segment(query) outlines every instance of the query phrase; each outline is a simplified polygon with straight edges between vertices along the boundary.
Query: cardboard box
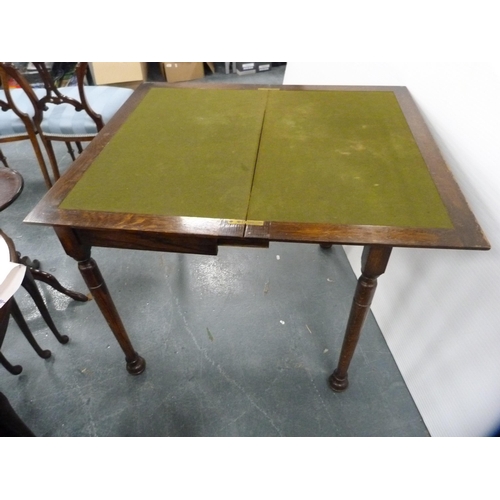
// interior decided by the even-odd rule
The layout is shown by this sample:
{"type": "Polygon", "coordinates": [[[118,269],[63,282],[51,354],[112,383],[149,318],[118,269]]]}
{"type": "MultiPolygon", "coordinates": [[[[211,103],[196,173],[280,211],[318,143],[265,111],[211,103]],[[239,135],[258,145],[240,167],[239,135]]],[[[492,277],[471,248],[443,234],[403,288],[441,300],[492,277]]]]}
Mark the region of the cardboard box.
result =
{"type": "Polygon", "coordinates": [[[251,74],[256,73],[255,63],[253,62],[236,62],[236,72],[238,75],[251,74]]]}
{"type": "Polygon", "coordinates": [[[258,72],[267,71],[271,69],[272,62],[236,62],[236,73],[239,75],[243,75],[252,74],[258,72]]]}
{"type": "MultiPolygon", "coordinates": [[[[205,75],[204,66],[204,62],[161,62],[162,71],[167,82],[171,83],[194,80],[203,78],[205,75]]],[[[213,63],[206,63],[213,73],[214,71],[213,63]]]]}
{"type": "Polygon", "coordinates": [[[259,72],[268,71],[271,69],[272,65],[272,63],[270,62],[259,62],[254,64],[256,64],[256,71],[259,72]]]}
{"type": "Polygon", "coordinates": [[[93,62],[89,64],[95,85],[102,85],[129,82],[141,82],[147,80],[147,62],[93,62]]]}

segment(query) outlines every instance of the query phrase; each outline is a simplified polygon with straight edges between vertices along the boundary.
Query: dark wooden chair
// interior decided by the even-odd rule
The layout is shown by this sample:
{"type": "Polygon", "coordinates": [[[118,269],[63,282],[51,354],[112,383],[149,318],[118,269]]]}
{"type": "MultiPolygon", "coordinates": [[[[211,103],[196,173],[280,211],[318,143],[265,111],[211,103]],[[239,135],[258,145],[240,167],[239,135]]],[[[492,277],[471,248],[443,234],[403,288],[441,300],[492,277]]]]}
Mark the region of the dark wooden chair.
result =
{"type": "Polygon", "coordinates": [[[69,153],[74,161],[75,157],[71,144],[73,142],[77,145],[78,153],[83,152],[81,143],[91,141],[103,127],[121,107],[134,91],[130,89],[111,86],[99,86],[85,85],[88,68],[88,63],[84,62],[77,63],[75,68],[76,86],[58,87],[52,74],[42,62],[33,62],[44,85],[44,95],[40,97],[39,102],[42,112],[42,119],[38,126],[38,132],[44,141],[56,181],[60,176],[56,157],[52,145],[52,141],[62,141],[66,143],[69,153]]]}
{"type": "MultiPolygon", "coordinates": [[[[87,296],[67,289],[52,275],[41,270],[40,264],[37,260],[32,261],[27,257],[21,257],[20,253],[16,251],[13,241],[0,229],[0,266],[5,263],[15,273],[7,275],[12,279],[10,292],[6,297],[6,302],[0,305],[0,350],[3,343],[11,315],[18,325],[21,331],[39,356],[45,359],[51,357],[51,352],[40,347],[33,336],[30,329],[21,312],[13,295],[19,286],[23,287],[34,301],[44,320],[60,343],[68,343],[68,337],[59,333],[53,321],[37,286],[36,281],[44,282],[56,290],[70,297],[75,300],[84,302],[88,300],[87,296]],[[13,268],[10,264],[16,264],[13,268]]],[[[0,167],[0,212],[12,204],[19,196],[23,188],[23,178],[18,172],[4,167],[0,167]]],[[[12,365],[0,351],[0,363],[12,374],[19,374],[22,370],[21,365],[12,365]]]]}
{"type": "MultiPolygon", "coordinates": [[[[10,257],[10,261],[26,266],[25,273],[21,284],[31,297],[35,303],[43,319],[58,341],[62,344],[66,344],[69,340],[68,336],[60,334],[52,319],[41,294],[36,284],[36,281],[41,281],[49,285],[59,292],[68,296],[77,301],[86,302],[88,297],[80,293],[69,290],[63,286],[54,276],[39,269],[39,265],[38,261],[32,261],[25,257],[21,257],[20,253],[16,251],[12,240],[0,229],[0,244],[6,243],[9,249],[10,257]]],[[[45,359],[49,358],[51,354],[50,350],[43,350],[36,341],[29,327],[24,318],[13,295],[0,309],[0,350],[5,337],[10,316],[12,316],[19,328],[35,351],[39,356],[45,359]]],[[[22,368],[20,365],[12,365],[0,351],[0,363],[11,373],[16,375],[22,372],[22,368]]]]}
{"type": "MultiPolygon", "coordinates": [[[[37,125],[42,119],[42,113],[38,104],[38,97],[26,79],[11,65],[0,62],[0,80],[2,87],[0,91],[0,143],[29,140],[32,145],[46,184],[49,189],[53,185],[48,172],[44,157],[37,138],[37,125]],[[15,81],[19,88],[10,88],[10,81],[15,81]]],[[[5,157],[0,149],[0,160],[7,167],[9,166],[5,157]]]]}
{"type": "MultiPolygon", "coordinates": [[[[45,147],[55,182],[60,178],[59,167],[52,144],[53,141],[61,141],[65,143],[71,158],[75,161],[75,154],[71,144],[75,143],[79,153],[83,151],[82,142],[90,142],[133,93],[131,89],[109,86],[94,86],[85,84],[88,67],[86,62],[77,63],[75,67],[76,84],[59,88],[57,79],[42,61],[33,63],[37,71],[43,87],[37,88],[32,88],[20,72],[11,63],[1,63],[0,71],[3,71],[2,85],[6,86],[8,79],[14,80],[36,105],[37,109],[32,118],[35,132],[40,138],[45,147]]],[[[12,98],[8,101],[11,107],[16,105],[16,99],[12,98]]],[[[5,94],[14,93],[6,89],[5,94]]],[[[18,109],[18,114],[23,109],[18,109]]]]}

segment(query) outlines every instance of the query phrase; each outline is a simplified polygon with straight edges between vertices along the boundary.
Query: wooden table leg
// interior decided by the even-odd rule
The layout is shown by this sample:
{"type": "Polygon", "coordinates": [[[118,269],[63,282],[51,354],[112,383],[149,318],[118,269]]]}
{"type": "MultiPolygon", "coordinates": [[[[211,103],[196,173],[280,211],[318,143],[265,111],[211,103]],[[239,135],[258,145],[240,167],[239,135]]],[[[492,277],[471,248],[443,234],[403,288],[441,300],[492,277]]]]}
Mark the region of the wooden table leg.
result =
{"type": "Polygon", "coordinates": [[[139,375],[145,370],[145,360],[137,354],[132,345],[119,315],[104,280],[94,259],[90,258],[84,261],[78,262],[79,269],[90,291],[124,353],[126,358],[128,372],[134,375],[139,375]]]}
{"type": "Polygon", "coordinates": [[[127,371],[133,375],[139,375],[145,370],[146,364],[145,360],[136,352],[130,340],[97,264],[91,256],[91,248],[80,243],[77,236],[74,231],[64,228],[54,228],[67,254],[78,261],[78,267],[97,305],[101,311],[125,355],[127,371]]]}
{"type": "Polygon", "coordinates": [[[337,367],[329,378],[329,385],[332,390],[340,393],[348,388],[348,380],[347,371],[359,339],[362,328],[370,308],[377,284],[377,278],[385,272],[392,248],[388,246],[366,246],[363,251],[362,262],[362,274],[359,278],[353,301],[341,351],[337,367]]]}

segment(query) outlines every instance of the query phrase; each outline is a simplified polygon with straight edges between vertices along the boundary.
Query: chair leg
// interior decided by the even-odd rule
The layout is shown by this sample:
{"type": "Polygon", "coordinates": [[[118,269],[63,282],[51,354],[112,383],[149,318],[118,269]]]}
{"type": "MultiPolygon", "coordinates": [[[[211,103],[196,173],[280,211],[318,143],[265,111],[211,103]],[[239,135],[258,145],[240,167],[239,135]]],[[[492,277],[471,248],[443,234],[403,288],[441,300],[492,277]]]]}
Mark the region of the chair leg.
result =
{"type": "Polygon", "coordinates": [[[35,282],[35,280],[31,272],[30,268],[27,268],[25,276],[23,280],[22,285],[27,291],[30,295],[34,301],[47,325],[48,325],[51,330],[56,338],[60,343],[65,344],[69,341],[69,337],[65,335],[61,335],[58,331],[53,321],[35,282]]]}
{"type": "Polygon", "coordinates": [[[12,300],[11,309],[11,314],[14,319],[18,325],[20,329],[30,344],[39,356],[44,359],[48,359],[51,355],[51,350],[43,350],[36,341],[19,308],[15,300],[12,300]]]}
{"type": "Polygon", "coordinates": [[[52,168],[53,174],[55,181],[56,181],[60,178],[60,174],[57,162],[54,151],[52,146],[52,142],[44,136],[42,136],[42,142],[44,143],[49,159],[52,168]]]}
{"type": "Polygon", "coordinates": [[[40,263],[37,259],[32,260],[27,256],[21,257],[21,253],[17,252],[18,261],[28,267],[34,279],[45,283],[61,293],[68,296],[74,300],[82,302],[85,302],[89,300],[87,296],[81,293],[70,290],[66,288],[57,280],[55,276],[40,269],[40,263]]]}
{"type": "Polygon", "coordinates": [[[6,368],[11,374],[15,375],[19,375],[22,371],[23,370],[21,365],[12,365],[4,356],[0,351],[0,364],[6,368]]]}
{"type": "Polygon", "coordinates": [[[3,163],[6,168],[10,168],[8,164],[7,165],[7,160],[3,153],[1,149],[0,150],[0,161],[3,163]]]}
{"type": "Polygon", "coordinates": [[[81,154],[83,152],[83,148],[81,142],[77,141],[76,144],[79,154],[81,154]]]}
{"type": "Polygon", "coordinates": [[[52,275],[48,273],[32,267],[31,272],[34,279],[45,283],[61,293],[71,298],[76,301],[82,302],[86,302],[90,299],[87,296],[81,293],[70,290],[66,288],[52,275]]]}
{"type": "Polygon", "coordinates": [[[71,157],[74,162],[76,158],[74,152],[74,151],[71,145],[71,142],[67,141],[69,142],[65,142],[67,149],[67,150],[71,157]]]}
{"type": "Polygon", "coordinates": [[[50,178],[45,161],[44,157],[40,148],[38,140],[36,136],[32,131],[28,131],[29,138],[30,140],[40,167],[46,184],[49,190],[52,186],[52,181],[50,178]]]}
{"type": "MultiPolygon", "coordinates": [[[[11,313],[12,298],[6,302],[0,310],[0,349],[2,345],[6,334],[8,326],[11,313]]],[[[22,371],[22,367],[19,365],[13,365],[6,359],[4,355],[0,352],[0,364],[6,368],[11,374],[16,375],[20,374],[22,371]]]]}

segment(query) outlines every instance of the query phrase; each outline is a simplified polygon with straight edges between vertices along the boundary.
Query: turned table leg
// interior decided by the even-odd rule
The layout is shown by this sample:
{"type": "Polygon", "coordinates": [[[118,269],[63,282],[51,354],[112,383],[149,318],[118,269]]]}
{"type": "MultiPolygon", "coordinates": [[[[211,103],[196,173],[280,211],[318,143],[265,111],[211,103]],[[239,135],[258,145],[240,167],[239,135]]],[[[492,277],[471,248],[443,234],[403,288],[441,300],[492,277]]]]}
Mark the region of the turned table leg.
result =
{"type": "Polygon", "coordinates": [[[133,375],[139,375],[145,370],[146,364],[145,360],[136,352],[129,338],[106,284],[96,263],[90,255],[90,247],[80,244],[76,233],[65,228],[54,228],[66,252],[78,262],[78,267],[96,303],[107,322],[125,355],[127,371],[133,375]]]}
{"type": "Polygon", "coordinates": [[[384,273],[393,247],[383,246],[366,246],[363,251],[362,262],[362,273],[358,281],[347,325],[343,343],[337,367],[329,378],[329,385],[331,389],[337,392],[341,392],[347,389],[348,385],[348,378],[347,371],[355,350],[363,325],[368,314],[377,284],[377,278],[384,273]]]}

